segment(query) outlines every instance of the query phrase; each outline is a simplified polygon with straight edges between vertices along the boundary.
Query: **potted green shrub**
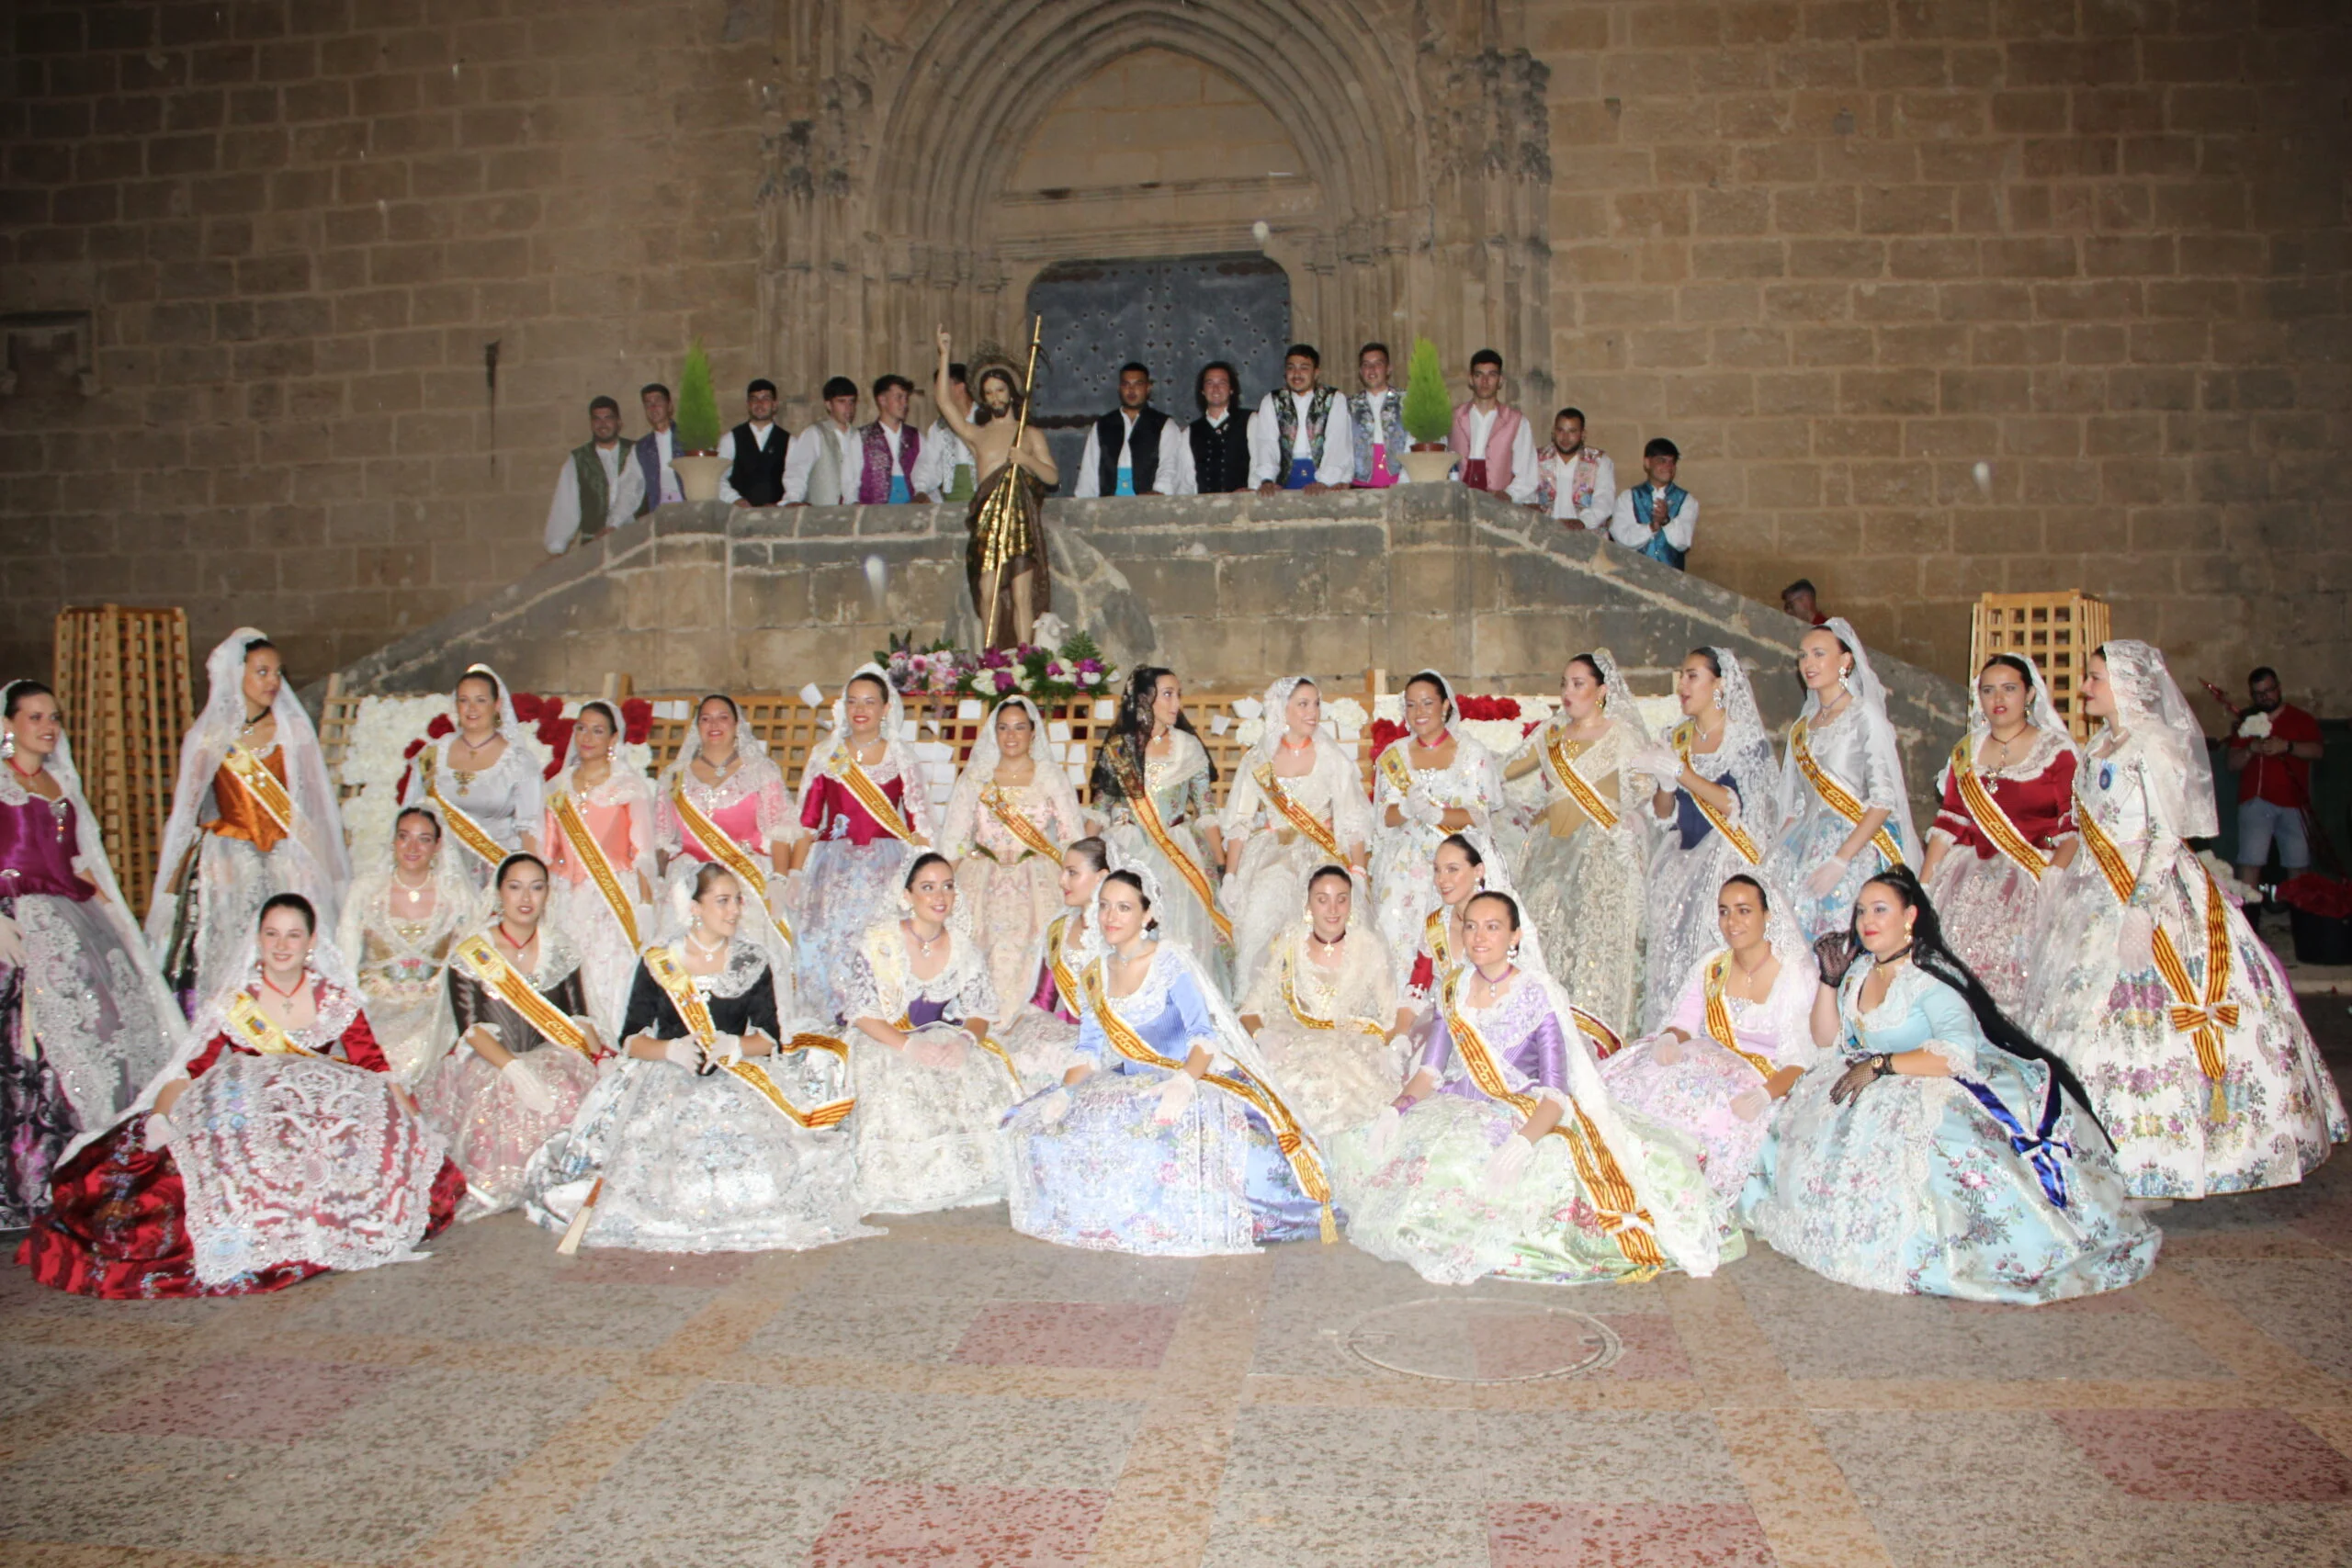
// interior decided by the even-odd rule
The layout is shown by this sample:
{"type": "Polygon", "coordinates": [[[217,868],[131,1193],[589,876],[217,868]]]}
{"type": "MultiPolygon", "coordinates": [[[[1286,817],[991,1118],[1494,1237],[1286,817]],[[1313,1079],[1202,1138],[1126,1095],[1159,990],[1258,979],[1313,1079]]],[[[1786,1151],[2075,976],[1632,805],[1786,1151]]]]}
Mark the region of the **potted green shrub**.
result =
{"type": "Polygon", "coordinates": [[[1399,416],[1412,444],[1403,461],[1412,483],[1442,483],[1450,474],[1457,459],[1446,445],[1452,431],[1453,410],[1437,351],[1430,339],[1415,338],[1399,416]]]}
{"type": "Polygon", "coordinates": [[[717,453],[721,429],[710,363],[699,338],[691,344],[682,370],[674,423],[676,453],[671,466],[677,475],[684,498],[689,502],[716,502],[725,464],[717,453]]]}

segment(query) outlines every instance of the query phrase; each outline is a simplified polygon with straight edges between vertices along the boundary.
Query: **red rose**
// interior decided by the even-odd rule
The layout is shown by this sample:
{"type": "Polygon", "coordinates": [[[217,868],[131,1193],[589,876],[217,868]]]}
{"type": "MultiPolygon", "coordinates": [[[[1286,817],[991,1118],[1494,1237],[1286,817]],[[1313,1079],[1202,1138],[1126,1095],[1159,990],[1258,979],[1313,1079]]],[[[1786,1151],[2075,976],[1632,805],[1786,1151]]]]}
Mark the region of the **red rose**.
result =
{"type": "Polygon", "coordinates": [[[1493,710],[1493,716],[1499,719],[1519,719],[1521,716],[1521,711],[1516,699],[1506,696],[1488,699],[1493,710]]]}
{"type": "Polygon", "coordinates": [[[427,737],[435,739],[454,733],[455,728],[453,717],[447,714],[436,715],[430,723],[425,733],[427,737]]]}
{"type": "Polygon", "coordinates": [[[630,698],[620,705],[625,734],[625,741],[629,744],[642,744],[648,739],[653,715],[652,704],[650,699],[630,698]]]}
{"type": "Polygon", "coordinates": [[[1409,733],[1406,726],[1396,721],[1376,718],[1372,727],[1372,737],[1374,754],[1377,755],[1392,743],[1409,733]]]}
{"type": "Polygon", "coordinates": [[[404,761],[413,759],[428,744],[423,737],[409,743],[402,752],[404,761]]]}
{"type": "Polygon", "coordinates": [[[511,697],[516,717],[526,722],[537,722],[544,716],[547,699],[530,693],[516,693],[511,697]]]}

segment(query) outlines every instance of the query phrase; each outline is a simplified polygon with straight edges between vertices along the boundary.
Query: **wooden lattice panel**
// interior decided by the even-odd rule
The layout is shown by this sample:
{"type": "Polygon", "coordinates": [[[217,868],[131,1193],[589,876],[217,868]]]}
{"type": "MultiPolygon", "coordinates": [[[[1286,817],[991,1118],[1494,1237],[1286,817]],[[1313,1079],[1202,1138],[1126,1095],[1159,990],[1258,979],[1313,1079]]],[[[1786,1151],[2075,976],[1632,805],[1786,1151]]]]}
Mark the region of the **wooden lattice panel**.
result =
{"type": "Polygon", "coordinates": [[[61,610],[54,627],[54,682],[76,765],[119,885],[135,908],[143,908],[149,898],[175,786],[181,740],[193,723],[194,708],[185,612],[179,610],[105,605],[61,610]]]}
{"type": "Polygon", "coordinates": [[[2106,602],[2077,591],[1983,594],[1973,611],[1970,665],[1967,680],[1973,690],[1975,674],[1994,654],[2005,652],[2029,654],[2041,670],[2056,706],[2078,740],[2087,739],[2090,726],[2077,697],[2086,660],[2110,635],[2110,613],[2106,602]]]}

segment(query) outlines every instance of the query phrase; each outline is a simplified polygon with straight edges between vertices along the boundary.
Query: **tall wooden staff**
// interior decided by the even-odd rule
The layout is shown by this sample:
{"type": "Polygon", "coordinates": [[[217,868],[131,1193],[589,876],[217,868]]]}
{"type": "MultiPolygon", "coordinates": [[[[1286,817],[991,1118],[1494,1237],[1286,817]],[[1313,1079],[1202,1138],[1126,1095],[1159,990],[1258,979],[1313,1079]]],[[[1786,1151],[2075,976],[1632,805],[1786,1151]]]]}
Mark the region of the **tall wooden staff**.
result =
{"type": "MultiPolygon", "coordinates": [[[[992,647],[1002,571],[1020,525],[1021,511],[1018,488],[1022,481],[1018,472],[1007,472],[983,504],[979,519],[983,566],[988,581],[988,604],[984,617],[983,649],[992,647]]],[[[1008,470],[1015,467],[1025,437],[1026,420],[1033,399],[1035,367],[1042,333],[1042,317],[1035,318],[1032,344],[1023,381],[1014,442],[1006,460],[1008,470]]]]}

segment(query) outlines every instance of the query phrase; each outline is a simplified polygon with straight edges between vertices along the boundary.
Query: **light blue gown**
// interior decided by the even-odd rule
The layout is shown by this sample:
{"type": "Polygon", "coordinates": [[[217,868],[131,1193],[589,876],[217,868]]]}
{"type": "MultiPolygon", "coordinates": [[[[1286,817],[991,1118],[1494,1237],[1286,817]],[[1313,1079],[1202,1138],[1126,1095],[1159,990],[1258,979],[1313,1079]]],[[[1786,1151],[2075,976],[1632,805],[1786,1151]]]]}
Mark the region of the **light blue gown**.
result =
{"type": "Polygon", "coordinates": [[[2047,1066],[2010,1055],[1985,1039],[1961,992],[1911,964],[1902,967],[1876,1010],[1863,1013],[1859,996],[1871,966],[1858,963],[1840,987],[1841,1046],[1804,1076],[1780,1109],[1744,1199],[1746,1224],[1778,1251],[1837,1281],[1878,1291],[2034,1304],[2129,1286],[2154,1267],[2161,1234],[2127,1203],[2108,1140],[2073,1099],[2055,1092],[2047,1066]],[[1830,1089],[1856,1058],[1927,1048],[1944,1057],[1954,1077],[1888,1076],[1869,1084],[1843,1107],[1831,1105],[1830,1089]]]}
{"type": "MultiPolygon", "coordinates": [[[[1015,1106],[1006,1118],[1011,1172],[1010,1218],[1016,1232],[1071,1247],[1163,1256],[1199,1256],[1250,1252],[1261,1244],[1319,1236],[1322,1207],[1307,1197],[1261,1113],[1235,1095],[1205,1082],[1184,1111],[1166,1126],[1154,1119],[1168,1070],[1121,1056],[1091,1008],[1085,1008],[1074,1051],[1094,1071],[1072,1089],[1051,1089],[1015,1106]]],[[[1160,1055],[1182,1062],[1196,1044],[1222,1056],[1229,1047],[1226,1031],[1204,997],[1205,980],[1190,954],[1164,941],[1156,947],[1150,971],[1134,993],[1104,1001],[1160,1055]]],[[[1220,1059],[1215,1072],[1250,1077],[1247,1067],[1220,1059]]]]}

